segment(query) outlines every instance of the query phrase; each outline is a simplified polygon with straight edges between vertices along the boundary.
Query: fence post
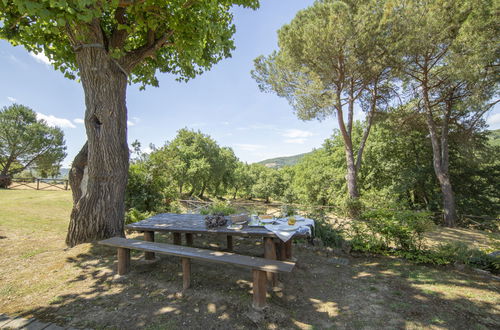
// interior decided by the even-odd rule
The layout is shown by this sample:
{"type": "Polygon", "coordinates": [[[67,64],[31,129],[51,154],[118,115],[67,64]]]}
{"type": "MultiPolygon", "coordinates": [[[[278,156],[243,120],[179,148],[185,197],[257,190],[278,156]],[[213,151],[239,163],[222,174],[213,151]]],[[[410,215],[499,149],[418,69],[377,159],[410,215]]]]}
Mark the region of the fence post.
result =
{"type": "Polygon", "coordinates": [[[37,178],[36,180],[37,182],[37,186],[36,190],[39,190],[39,183],[40,179],[37,178]]]}
{"type": "Polygon", "coordinates": [[[65,190],[68,190],[68,181],[70,180],[65,180],[65,190]]]}

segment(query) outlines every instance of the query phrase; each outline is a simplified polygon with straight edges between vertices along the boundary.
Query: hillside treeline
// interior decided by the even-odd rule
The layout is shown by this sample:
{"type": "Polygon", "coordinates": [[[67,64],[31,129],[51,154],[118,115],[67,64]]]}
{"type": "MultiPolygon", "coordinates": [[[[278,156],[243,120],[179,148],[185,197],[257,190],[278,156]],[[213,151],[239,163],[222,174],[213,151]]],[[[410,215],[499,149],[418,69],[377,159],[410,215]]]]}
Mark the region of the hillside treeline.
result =
{"type": "MultiPolygon", "coordinates": [[[[348,213],[361,208],[383,208],[423,210],[439,213],[442,208],[440,188],[433,169],[432,150],[424,117],[403,106],[378,115],[363,155],[363,165],[358,176],[361,197],[354,206],[348,197],[345,177],[346,162],[343,142],[339,132],[335,130],[330,138],[325,140],[322,147],[303,157],[297,164],[277,169],[268,168],[260,164],[247,164],[238,160],[231,148],[219,146],[211,137],[198,131],[181,129],[173,140],[147,154],[141,152],[140,144],[136,142],[129,174],[126,205],[141,212],[168,210],[169,204],[176,199],[190,197],[228,199],[242,198],[308,205],[334,206],[336,210],[348,213]]],[[[489,143],[489,132],[483,129],[467,130],[452,125],[450,129],[450,172],[456,195],[459,214],[497,217],[500,212],[500,147],[489,143]]],[[[353,141],[361,139],[364,127],[362,123],[356,122],[353,129],[353,141]]]]}

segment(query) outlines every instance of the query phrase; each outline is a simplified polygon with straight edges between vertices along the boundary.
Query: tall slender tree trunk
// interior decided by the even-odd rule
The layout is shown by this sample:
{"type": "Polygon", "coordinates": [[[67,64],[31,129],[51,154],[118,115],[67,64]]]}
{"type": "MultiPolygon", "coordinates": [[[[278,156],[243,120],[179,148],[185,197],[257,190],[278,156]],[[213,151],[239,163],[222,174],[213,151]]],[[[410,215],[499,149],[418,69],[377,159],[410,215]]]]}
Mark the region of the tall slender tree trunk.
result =
{"type": "MultiPolygon", "coordinates": [[[[339,101],[336,107],[337,111],[337,115],[339,126],[344,142],[344,147],[345,151],[347,168],[346,179],[349,197],[352,198],[359,198],[359,193],[357,185],[357,174],[353,148],[351,135],[349,133],[344,123],[342,107],[339,101]]],[[[340,94],[338,98],[340,101],[340,94]]]]}
{"type": "Polygon", "coordinates": [[[456,224],[457,215],[454,194],[449,175],[449,160],[448,137],[448,131],[449,111],[452,109],[447,109],[443,117],[443,123],[441,131],[441,138],[438,137],[438,129],[435,121],[430,103],[428,90],[424,84],[423,93],[424,105],[426,110],[427,124],[429,130],[433,154],[433,165],[435,173],[441,188],[443,200],[443,211],[444,225],[450,227],[454,227],[456,224]]]}
{"type": "Polygon", "coordinates": [[[99,239],[115,236],[124,236],[124,198],[128,172],[129,156],[127,141],[127,121],[126,98],[127,77],[124,73],[102,48],[89,48],[82,48],[76,55],[85,96],[86,111],[85,116],[85,124],[87,136],[87,142],[75,159],[71,168],[70,179],[74,202],[66,242],[70,246],[99,239]]]}

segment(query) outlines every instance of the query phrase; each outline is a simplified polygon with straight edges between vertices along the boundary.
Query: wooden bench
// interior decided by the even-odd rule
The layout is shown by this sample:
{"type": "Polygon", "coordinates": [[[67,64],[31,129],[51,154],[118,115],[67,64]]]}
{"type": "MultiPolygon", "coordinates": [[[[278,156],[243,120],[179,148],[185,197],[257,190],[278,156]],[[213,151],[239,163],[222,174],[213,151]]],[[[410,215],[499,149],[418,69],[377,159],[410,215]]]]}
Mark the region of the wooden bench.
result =
{"type": "Polygon", "coordinates": [[[139,240],[128,239],[120,237],[114,237],[97,243],[118,248],[118,274],[123,275],[130,271],[130,251],[131,249],[180,257],[182,262],[183,278],[183,288],[186,289],[190,287],[190,259],[201,260],[225,264],[231,264],[251,269],[253,277],[253,307],[257,309],[262,309],[265,305],[267,286],[267,282],[266,273],[291,272],[296,263],[248,256],[240,255],[234,253],[202,249],[185,246],[151,242],[139,240]]]}

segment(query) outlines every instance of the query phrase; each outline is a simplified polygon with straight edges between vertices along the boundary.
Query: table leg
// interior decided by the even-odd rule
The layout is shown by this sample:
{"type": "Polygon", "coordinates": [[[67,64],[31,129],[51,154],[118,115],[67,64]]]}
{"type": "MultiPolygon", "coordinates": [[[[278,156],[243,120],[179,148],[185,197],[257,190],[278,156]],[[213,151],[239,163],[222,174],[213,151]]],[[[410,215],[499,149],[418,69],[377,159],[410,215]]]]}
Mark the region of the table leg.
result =
{"type": "Polygon", "coordinates": [[[233,237],[231,235],[227,235],[227,250],[231,252],[233,251],[233,237]]]}
{"type": "MultiPolygon", "coordinates": [[[[154,242],[155,240],[154,231],[145,231],[144,234],[144,240],[150,242],[154,242]]],[[[145,260],[154,260],[155,258],[155,253],[153,252],[145,252],[145,260]]]]}
{"type": "Polygon", "coordinates": [[[186,245],[189,246],[193,246],[193,234],[191,233],[186,233],[185,235],[186,241],[186,245]]]}
{"type": "Polygon", "coordinates": [[[181,233],[174,232],[173,235],[173,244],[178,245],[182,245],[182,242],[181,233]]]}
{"type": "MultiPolygon", "coordinates": [[[[264,258],[269,259],[276,260],[277,258],[275,245],[273,241],[273,238],[269,237],[264,237],[264,258]]],[[[277,283],[277,278],[275,274],[270,272],[267,272],[267,279],[273,286],[277,283]]]]}
{"type": "Polygon", "coordinates": [[[286,247],[286,243],[280,240],[278,244],[279,248],[279,260],[283,261],[287,259],[286,247]]]}
{"type": "Polygon", "coordinates": [[[286,259],[290,260],[291,258],[292,260],[292,239],[290,239],[284,244],[285,246],[286,255],[286,259]]]}

